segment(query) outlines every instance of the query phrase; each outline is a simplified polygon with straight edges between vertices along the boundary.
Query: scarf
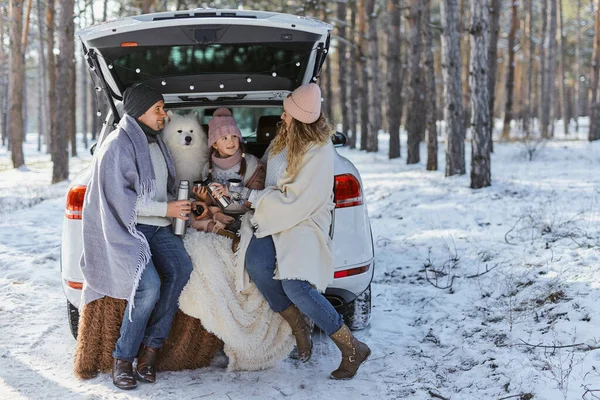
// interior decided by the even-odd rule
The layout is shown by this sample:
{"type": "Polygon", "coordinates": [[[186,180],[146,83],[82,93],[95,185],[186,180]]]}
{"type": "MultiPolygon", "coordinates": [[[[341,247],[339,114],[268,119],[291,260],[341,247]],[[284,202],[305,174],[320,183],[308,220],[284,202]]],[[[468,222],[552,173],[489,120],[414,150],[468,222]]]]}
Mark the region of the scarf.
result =
{"type": "Polygon", "coordinates": [[[234,155],[224,158],[218,157],[216,151],[212,156],[212,160],[214,164],[221,169],[226,170],[231,168],[241,162],[242,156],[242,151],[240,148],[234,155]]]}
{"type": "MultiPolygon", "coordinates": [[[[104,296],[128,300],[129,312],[134,306],[134,298],[140,278],[151,256],[149,245],[144,235],[136,230],[136,205],[139,198],[141,204],[154,198],[156,191],[156,183],[147,138],[135,119],[125,113],[116,130],[111,133],[102,144],[93,162],[91,179],[86,191],[82,216],[82,229],[83,253],[80,262],[81,269],[85,279],[82,303],[86,304],[104,296]]],[[[158,137],[158,143],[165,158],[169,174],[168,181],[168,193],[175,196],[175,170],[172,158],[163,141],[158,137]]]]}

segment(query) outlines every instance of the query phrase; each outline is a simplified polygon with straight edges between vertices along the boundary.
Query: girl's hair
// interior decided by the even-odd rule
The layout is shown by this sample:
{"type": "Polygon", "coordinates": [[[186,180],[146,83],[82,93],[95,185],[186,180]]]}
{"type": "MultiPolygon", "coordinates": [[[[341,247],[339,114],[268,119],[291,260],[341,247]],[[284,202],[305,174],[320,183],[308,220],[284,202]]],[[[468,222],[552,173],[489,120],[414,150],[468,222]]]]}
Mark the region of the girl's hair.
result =
{"type": "Polygon", "coordinates": [[[269,154],[269,158],[280,153],[287,147],[287,171],[289,175],[293,177],[297,174],[304,155],[310,146],[314,144],[325,144],[334,133],[333,127],[327,122],[322,112],[316,122],[309,124],[303,123],[293,118],[289,126],[283,122],[279,124],[277,136],[273,139],[273,144],[269,154]]]}
{"type": "MultiPolygon", "coordinates": [[[[239,147],[242,152],[242,158],[240,164],[240,168],[238,174],[243,178],[246,172],[247,167],[246,160],[246,153],[244,145],[242,140],[239,140],[239,147]]],[[[208,164],[209,167],[208,172],[208,176],[207,174],[208,179],[212,181],[213,177],[212,176],[213,164],[212,157],[218,150],[211,146],[211,149],[209,155],[208,164]]]]}

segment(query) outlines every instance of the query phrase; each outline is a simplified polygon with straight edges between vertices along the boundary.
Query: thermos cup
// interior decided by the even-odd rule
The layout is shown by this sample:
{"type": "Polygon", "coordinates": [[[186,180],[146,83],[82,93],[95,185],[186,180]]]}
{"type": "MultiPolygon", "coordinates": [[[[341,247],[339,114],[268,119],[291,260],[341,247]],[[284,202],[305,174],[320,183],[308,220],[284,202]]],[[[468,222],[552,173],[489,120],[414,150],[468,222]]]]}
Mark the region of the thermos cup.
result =
{"type": "MultiPolygon", "coordinates": [[[[182,236],[186,234],[187,221],[176,217],[173,221],[172,226],[173,232],[175,235],[182,236]]],[[[186,180],[181,180],[178,191],[177,200],[189,200],[189,182],[186,180]]]]}

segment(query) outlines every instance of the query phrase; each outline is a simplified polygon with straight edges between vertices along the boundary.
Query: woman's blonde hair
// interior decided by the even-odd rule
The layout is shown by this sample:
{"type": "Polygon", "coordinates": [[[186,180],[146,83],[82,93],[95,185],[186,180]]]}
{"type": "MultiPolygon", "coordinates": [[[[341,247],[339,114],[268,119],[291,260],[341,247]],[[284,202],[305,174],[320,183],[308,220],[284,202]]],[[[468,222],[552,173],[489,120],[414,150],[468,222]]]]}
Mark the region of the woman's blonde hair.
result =
{"type": "Polygon", "coordinates": [[[326,143],[334,133],[334,129],[326,120],[322,113],[315,122],[308,124],[299,121],[293,118],[289,125],[282,121],[279,125],[277,134],[273,141],[269,154],[269,158],[280,153],[287,147],[287,173],[293,177],[297,174],[304,155],[311,145],[321,145],[326,143]]]}

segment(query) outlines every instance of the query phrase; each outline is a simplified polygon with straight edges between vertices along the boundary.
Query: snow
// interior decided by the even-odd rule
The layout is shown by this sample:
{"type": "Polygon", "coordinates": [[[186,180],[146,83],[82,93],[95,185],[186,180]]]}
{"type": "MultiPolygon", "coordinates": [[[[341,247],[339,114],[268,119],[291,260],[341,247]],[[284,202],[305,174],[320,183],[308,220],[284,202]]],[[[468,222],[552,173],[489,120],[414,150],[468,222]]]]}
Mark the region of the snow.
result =
{"type": "MultiPolygon", "coordinates": [[[[0,399],[102,399],[170,399],[174,398],[245,399],[315,398],[336,399],[431,399],[431,393],[453,399],[494,399],[531,393],[534,399],[591,399],[600,394],[585,389],[600,389],[600,336],[595,328],[600,317],[600,235],[597,228],[600,218],[600,144],[564,136],[557,124],[555,131],[559,139],[546,143],[529,162],[524,143],[495,143],[492,159],[492,187],[478,190],[469,189],[469,175],[444,178],[444,154],[440,154],[440,172],[424,171],[425,145],[420,165],[405,165],[405,159],[387,160],[387,135],[381,133],[379,153],[366,153],[345,148],[338,151],[353,162],[361,173],[376,245],[376,267],[373,285],[372,326],[355,334],[370,345],[374,353],[352,381],[337,382],[326,378],[337,366],[340,354],[329,339],[316,332],[314,357],[305,365],[287,359],[270,371],[229,373],[218,367],[160,374],[156,385],[141,384],[135,391],[123,392],[114,387],[107,373],[88,381],[77,381],[72,372],[75,343],[67,324],[65,299],[60,285],[60,237],[67,183],[52,185],[49,155],[37,153],[33,134],[25,146],[27,167],[17,170],[10,168],[10,153],[0,148],[0,365],[0,399]]],[[[79,157],[71,158],[70,170],[75,173],[91,160],[86,150],[80,148],[79,157]]]]}

